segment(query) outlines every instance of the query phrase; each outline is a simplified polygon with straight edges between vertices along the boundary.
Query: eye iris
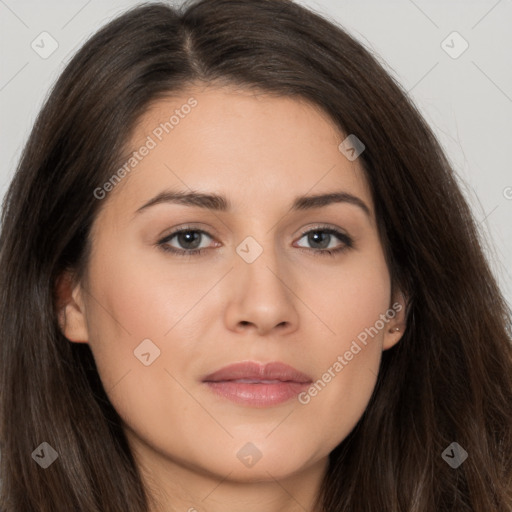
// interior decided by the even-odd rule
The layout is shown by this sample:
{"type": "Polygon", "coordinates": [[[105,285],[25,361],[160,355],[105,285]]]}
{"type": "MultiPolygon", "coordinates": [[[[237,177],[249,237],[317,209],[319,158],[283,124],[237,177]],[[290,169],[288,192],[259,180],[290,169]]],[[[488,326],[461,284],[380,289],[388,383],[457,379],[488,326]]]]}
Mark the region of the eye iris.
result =
{"type": "Polygon", "coordinates": [[[194,249],[199,245],[198,241],[200,240],[201,234],[196,231],[186,231],[178,234],[178,241],[181,246],[184,246],[189,249],[194,249]],[[186,245],[192,243],[192,246],[186,245]]]}
{"type": "Polygon", "coordinates": [[[321,247],[315,247],[318,248],[324,248],[328,247],[331,235],[327,233],[320,231],[313,231],[315,232],[311,232],[308,236],[308,240],[312,245],[320,243],[321,247]]]}

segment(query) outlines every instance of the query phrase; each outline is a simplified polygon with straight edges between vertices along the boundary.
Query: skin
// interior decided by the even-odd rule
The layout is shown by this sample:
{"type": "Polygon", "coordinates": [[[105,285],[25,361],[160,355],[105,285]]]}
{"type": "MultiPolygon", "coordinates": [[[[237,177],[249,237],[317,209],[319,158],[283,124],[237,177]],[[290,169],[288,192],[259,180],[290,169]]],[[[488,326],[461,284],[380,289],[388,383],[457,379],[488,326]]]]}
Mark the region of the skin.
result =
{"type": "MultiPolygon", "coordinates": [[[[60,317],[63,332],[71,342],[89,343],[107,394],[123,421],[126,435],[154,499],[153,510],[188,510],[270,512],[315,510],[315,500],[327,467],[328,454],[348,435],[363,414],[375,386],[382,352],[397,343],[404,332],[404,309],[388,322],[319,393],[304,405],[295,398],[283,404],[260,408],[237,404],[216,395],[200,380],[207,374],[235,361],[283,361],[318,380],[344,354],[361,332],[373,325],[395,303],[406,305],[399,290],[392,297],[390,277],[378,233],[370,191],[358,159],[350,161],[337,148],[344,137],[324,112],[305,102],[221,86],[189,89],[186,94],[156,102],[137,124],[129,145],[132,151],[139,148],[156,127],[192,96],[199,104],[157,143],[126,178],[105,197],[91,233],[93,244],[86,280],[73,284],[71,275],[61,286],[62,307],[60,317]],[[167,188],[224,194],[234,207],[226,212],[163,202],[135,213],[142,205],[167,188]],[[158,242],[177,228],[190,225],[209,234],[201,237],[202,254],[185,257],[163,251],[158,242]],[[368,206],[370,215],[354,204],[340,202],[310,210],[290,212],[294,197],[342,190],[359,198],[368,206]],[[318,254],[321,250],[345,246],[334,234],[322,247],[302,233],[321,224],[349,234],[355,245],[333,256],[318,254]],[[143,339],[151,339],[161,354],[147,367],[133,354],[143,339]],[[248,264],[235,250],[250,235],[264,250],[256,260],[248,264]],[[257,447],[262,458],[250,468],[243,464],[236,454],[247,442],[257,447]]],[[[166,244],[184,250],[192,246],[176,236],[166,244]]]]}

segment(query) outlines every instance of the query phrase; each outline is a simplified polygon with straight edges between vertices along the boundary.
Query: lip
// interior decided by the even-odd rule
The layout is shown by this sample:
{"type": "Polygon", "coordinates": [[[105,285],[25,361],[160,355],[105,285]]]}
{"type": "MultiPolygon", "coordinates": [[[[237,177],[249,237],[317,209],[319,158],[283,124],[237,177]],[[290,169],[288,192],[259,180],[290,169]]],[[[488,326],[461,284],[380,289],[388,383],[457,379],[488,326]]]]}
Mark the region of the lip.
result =
{"type": "Polygon", "coordinates": [[[265,364],[253,361],[245,361],[226,366],[206,376],[202,380],[211,391],[238,404],[256,407],[268,407],[286,402],[307,388],[312,382],[311,377],[282,362],[272,362],[265,364]]]}

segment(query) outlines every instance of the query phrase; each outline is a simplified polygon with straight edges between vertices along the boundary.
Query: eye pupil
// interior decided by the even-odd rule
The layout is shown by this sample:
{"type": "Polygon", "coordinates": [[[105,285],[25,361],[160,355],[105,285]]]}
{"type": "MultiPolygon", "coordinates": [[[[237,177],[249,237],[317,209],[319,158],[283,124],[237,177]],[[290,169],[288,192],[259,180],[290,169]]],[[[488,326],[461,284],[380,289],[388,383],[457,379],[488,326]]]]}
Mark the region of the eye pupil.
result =
{"type": "Polygon", "coordinates": [[[201,234],[199,232],[195,231],[184,231],[186,232],[179,233],[178,236],[178,240],[181,246],[182,245],[183,245],[187,248],[193,248],[197,247],[200,243],[197,243],[200,238],[201,234]],[[192,243],[192,247],[186,245],[189,244],[192,243]]]}
{"type": "Polygon", "coordinates": [[[320,243],[321,247],[319,248],[324,248],[328,247],[330,234],[320,231],[313,231],[315,232],[311,232],[308,236],[310,244],[311,243],[314,245],[320,243]],[[324,242],[327,240],[327,243],[324,242]]]}

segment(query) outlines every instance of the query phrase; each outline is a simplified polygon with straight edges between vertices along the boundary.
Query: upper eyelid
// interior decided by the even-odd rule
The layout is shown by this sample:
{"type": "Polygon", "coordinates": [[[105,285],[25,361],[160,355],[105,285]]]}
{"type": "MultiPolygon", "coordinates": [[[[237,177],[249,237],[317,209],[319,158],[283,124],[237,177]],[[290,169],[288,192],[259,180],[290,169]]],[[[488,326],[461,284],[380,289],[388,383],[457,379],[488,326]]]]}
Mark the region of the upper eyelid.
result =
{"type": "Polygon", "coordinates": [[[205,230],[200,228],[194,227],[183,227],[185,228],[180,227],[175,229],[168,234],[162,237],[161,240],[162,241],[168,240],[172,238],[178,234],[185,232],[195,231],[208,236],[211,238],[215,238],[212,234],[205,230]]]}

